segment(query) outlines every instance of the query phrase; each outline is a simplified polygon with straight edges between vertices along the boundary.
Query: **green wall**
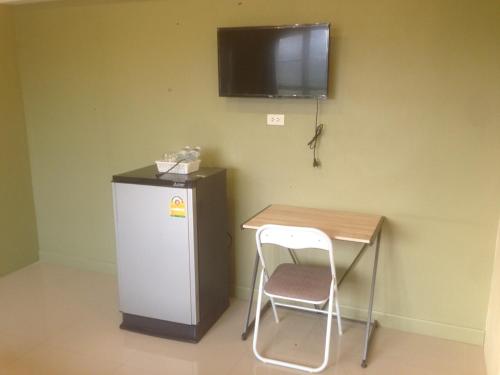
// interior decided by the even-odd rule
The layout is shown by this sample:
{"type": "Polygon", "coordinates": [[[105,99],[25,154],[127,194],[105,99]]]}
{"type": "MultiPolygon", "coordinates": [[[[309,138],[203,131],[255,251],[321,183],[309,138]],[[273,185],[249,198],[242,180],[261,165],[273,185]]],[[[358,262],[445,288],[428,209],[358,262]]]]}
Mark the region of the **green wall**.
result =
{"type": "Polygon", "coordinates": [[[34,262],[38,259],[36,229],[29,160],[21,91],[15,52],[15,39],[14,18],[10,8],[0,5],[0,276],[34,262]]]}
{"type": "MultiPolygon", "coordinates": [[[[234,234],[233,279],[236,296],[246,297],[254,254],[253,232],[240,232],[239,225],[258,210],[272,202],[382,214],[388,218],[383,238],[375,308],[382,325],[482,344],[500,197],[500,123],[500,66],[498,1],[438,1],[234,0],[208,1],[74,1],[20,6],[16,8],[19,63],[23,87],[38,221],[41,258],[105,270],[114,270],[115,259],[110,175],[149,164],[166,151],[197,144],[204,148],[204,164],[227,167],[232,227],[234,234]],[[331,97],[321,104],[320,120],[326,124],[320,151],[322,169],[311,168],[312,156],[306,145],[313,132],[315,102],[311,100],[284,100],[219,98],[217,92],[216,26],[304,23],[326,21],[333,23],[331,97]],[[286,127],[266,127],[266,113],[286,113],[286,127]]],[[[344,313],[360,315],[367,303],[371,257],[364,258],[341,294],[344,313]]],[[[353,250],[338,242],[338,259],[342,266],[353,250]]]]}

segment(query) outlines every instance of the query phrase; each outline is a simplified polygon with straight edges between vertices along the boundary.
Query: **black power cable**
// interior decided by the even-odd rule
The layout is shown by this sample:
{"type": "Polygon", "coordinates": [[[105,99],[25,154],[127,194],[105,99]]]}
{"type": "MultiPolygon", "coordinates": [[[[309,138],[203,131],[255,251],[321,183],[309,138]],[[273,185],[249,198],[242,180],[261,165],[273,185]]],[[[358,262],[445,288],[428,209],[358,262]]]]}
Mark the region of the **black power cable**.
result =
{"type": "Polygon", "coordinates": [[[315,133],[313,137],[307,144],[312,151],[313,149],[313,167],[317,167],[321,166],[321,162],[317,156],[317,149],[319,145],[319,141],[322,134],[324,124],[318,124],[319,106],[319,98],[316,98],[316,105],[315,128],[315,133]]]}

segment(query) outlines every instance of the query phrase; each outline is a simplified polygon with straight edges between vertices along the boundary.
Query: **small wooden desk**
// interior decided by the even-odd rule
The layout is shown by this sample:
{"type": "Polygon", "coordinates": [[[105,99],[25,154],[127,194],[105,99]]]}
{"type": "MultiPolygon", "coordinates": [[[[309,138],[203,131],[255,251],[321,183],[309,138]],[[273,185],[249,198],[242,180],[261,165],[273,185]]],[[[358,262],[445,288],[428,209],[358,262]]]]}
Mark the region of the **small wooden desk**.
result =
{"type": "MultiPolygon", "coordinates": [[[[366,324],[364,345],[361,366],[367,367],[367,356],[371,335],[376,325],[376,321],[372,319],[373,302],[381,234],[384,216],[363,214],[330,210],[298,207],[283,205],[270,205],[242,224],[242,229],[257,229],[264,224],[272,224],[292,226],[311,227],[322,230],[334,240],[353,242],[362,244],[361,248],[350,265],[336,283],[340,287],[345,278],[358,262],[368,246],[374,245],[375,253],[373,266],[370,296],[368,307],[368,316],[366,321],[357,321],[366,324]]],[[[250,320],[256,278],[259,265],[259,259],[257,251],[256,254],[251,285],[252,285],[247,317],[241,339],[245,340],[253,326],[254,322],[250,320]]],[[[293,261],[298,262],[297,256],[289,249],[293,261]]]]}

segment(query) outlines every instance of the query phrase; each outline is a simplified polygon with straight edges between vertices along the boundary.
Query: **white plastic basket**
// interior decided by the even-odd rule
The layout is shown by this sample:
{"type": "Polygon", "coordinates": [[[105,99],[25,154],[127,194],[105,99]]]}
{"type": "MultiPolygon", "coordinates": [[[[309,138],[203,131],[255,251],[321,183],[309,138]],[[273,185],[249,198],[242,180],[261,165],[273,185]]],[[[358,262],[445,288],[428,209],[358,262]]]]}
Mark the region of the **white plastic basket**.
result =
{"type": "Polygon", "coordinates": [[[198,159],[197,160],[188,162],[179,162],[181,163],[162,161],[156,161],[157,168],[160,173],[164,173],[170,171],[167,173],[182,174],[188,174],[199,170],[199,167],[202,160],[198,159]]]}

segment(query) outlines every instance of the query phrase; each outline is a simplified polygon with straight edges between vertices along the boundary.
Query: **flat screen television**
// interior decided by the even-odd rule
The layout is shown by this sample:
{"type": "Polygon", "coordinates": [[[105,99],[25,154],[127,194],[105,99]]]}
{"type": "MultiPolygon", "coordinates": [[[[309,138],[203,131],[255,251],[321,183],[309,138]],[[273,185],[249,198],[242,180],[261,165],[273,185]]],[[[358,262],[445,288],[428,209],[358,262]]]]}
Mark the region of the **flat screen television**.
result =
{"type": "Polygon", "coordinates": [[[330,25],[326,23],[318,24],[278,26],[217,28],[218,42],[219,97],[284,97],[307,98],[326,98],[328,93],[329,41],[330,25]]]}

